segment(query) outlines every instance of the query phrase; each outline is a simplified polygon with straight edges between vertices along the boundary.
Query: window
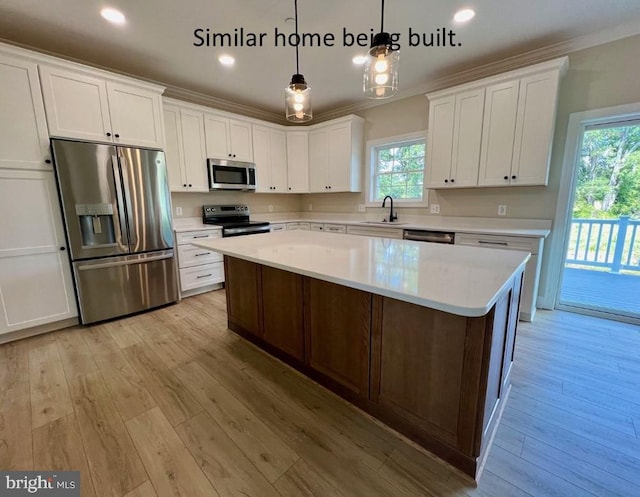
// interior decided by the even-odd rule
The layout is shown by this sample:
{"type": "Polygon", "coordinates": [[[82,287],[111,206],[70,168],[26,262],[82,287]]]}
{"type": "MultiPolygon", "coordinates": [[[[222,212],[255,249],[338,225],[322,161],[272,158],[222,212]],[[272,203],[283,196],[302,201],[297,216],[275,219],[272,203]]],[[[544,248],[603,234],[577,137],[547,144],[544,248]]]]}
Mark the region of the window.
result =
{"type": "Polygon", "coordinates": [[[376,203],[381,202],[385,196],[389,195],[400,204],[422,204],[426,202],[424,186],[424,177],[426,146],[426,140],[423,133],[373,141],[368,143],[369,166],[369,186],[367,198],[370,203],[376,203]]]}

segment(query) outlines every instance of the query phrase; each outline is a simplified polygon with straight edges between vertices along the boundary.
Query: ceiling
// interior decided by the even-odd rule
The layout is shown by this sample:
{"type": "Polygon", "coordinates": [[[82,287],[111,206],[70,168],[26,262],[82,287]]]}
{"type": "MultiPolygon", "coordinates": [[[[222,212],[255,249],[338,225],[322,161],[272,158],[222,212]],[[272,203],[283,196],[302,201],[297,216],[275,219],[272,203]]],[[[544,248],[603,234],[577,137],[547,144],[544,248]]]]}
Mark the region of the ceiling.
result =
{"type": "MultiPolygon", "coordinates": [[[[282,33],[293,33],[294,25],[284,19],[293,16],[294,0],[133,0],[72,0],[44,2],[40,0],[0,0],[0,37],[13,42],[169,85],[240,104],[277,116],[283,115],[284,89],[295,70],[295,50],[291,47],[274,46],[275,29],[282,33]],[[244,28],[245,33],[265,33],[263,47],[194,47],[196,28],[208,29],[216,33],[234,33],[235,28],[244,28]],[[105,6],[117,7],[127,16],[127,24],[118,28],[100,18],[99,10],[105,6]],[[232,68],[221,67],[216,58],[223,52],[235,56],[236,62],[232,68]]],[[[640,33],[640,2],[636,0],[617,0],[613,2],[598,0],[430,0],[386,0],[385,30],[401,34],[400,97],[420,93],[429,81],[527,52],[581,37],[621,32],[625,35],[640,33]],[[453,30],[460,47],[409,47],[408,42],[409,27],[414,32],[431,34],[439,29],[453,30]],[[452,17],[456,9],[471,6],[477,11],[476,17],[465,25],[454,25],[452,17]]],[[[300,69],[312,88],[312,103],[316,116],[371,103],[362,94],[362,68],[353,66],[352,56],[366,52],[366,47],[343,47],[343,29],[350,33],[367,33],[380,30],[380,0],[298,0],[299,32],[335,35],[334,47],[300,47],[300,69]]]]}

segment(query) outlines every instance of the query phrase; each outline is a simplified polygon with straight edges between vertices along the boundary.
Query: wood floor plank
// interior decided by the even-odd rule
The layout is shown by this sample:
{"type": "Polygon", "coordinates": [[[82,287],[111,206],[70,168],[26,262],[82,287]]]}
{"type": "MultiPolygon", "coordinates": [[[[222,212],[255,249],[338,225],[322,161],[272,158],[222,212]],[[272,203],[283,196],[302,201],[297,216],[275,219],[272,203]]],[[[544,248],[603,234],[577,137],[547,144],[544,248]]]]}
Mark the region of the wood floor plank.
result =
{"type": "Polygon", "coordinates": [[[146,318],[140,316],[126,318],[113,322],[111,326],[107,327],[109,333],[117,345],[121,348],[125,348],[138,343],[142,342],[142,338],[137,331],[138,323],[146,318]]]}
{"type": "Polygon", "coordinates": [[[142,344],[136,344],[122,349],[126,358],[136,371],[142,380],[145,386],[173,426],[183,422],[201,411],[202,407],[188,390],[165,365],[157,355],[142,344]]]}
{"type": "MultiPolygon", "coordinates": [[[[523,449],[526,436],[522,433],[506,425],[499,425],[495,435],[493,443],[502,447],[515,455],[520,456],[523,449]]],[[[510,395],[509,399],[511,399],[510,395]]]]}
{"type": "Polygon", "coordinates": [[[99,373],[91,373],[87,375],[78,376],[70,380],[70,385],[78,424],[91,474],[95,487],[101,495],[119,497],[142,484],[148,477],[118,412],[115,404],[111,398],[102,378],[99,373]]]}
{"type": "Polygon", "coordinates": [[[301,458],[283,475],[273,484],[282,497],[346,497],[327,482],[318,472],[314,470],[301,458]]]}
{"type": "Polygon", "coordinates": [[[0,345],[0,468],[7,470],[19,470],[33,467],[31,421],[28,343],[24,341],[0,345]]]}
{"type": "Polygon", "coordinates": [[[638,486],[590,464],[581,461],[577,461],[568,454],[531,437],[526,440],[522,454],[522,458],[566,480],[574,485],[594,494],[610,497],[628,497],[638,493],[638,486]]]}
{"type": "Polygon", "coordinates": [[[127,428],[140,454],[158,497],[178,497],[219,496],[168,420],[158,406],[127,421],[127,428]]]}
{"type": "Polygon", "coordinates": [[[29,369],[31,389],[31,403],[32,427],[36,428],[73,412],[69,391],[56,341],[54,341],[29,349],[29,369]]]}
{"type": "Polygon", "coordinates": [[[57,333],[57,339],[58,347],[66,378],[70,378],[81,375],[97,371],[97,366],[92,354],[87,345],[84,339],[85,330],[79,327],[75,327],[67,330],[63,330],[57,333]]]}
{"type": "Polygon", "coordinates": [[[94,487],[85,456],[85,452],[75,415],[70,414],[33,430],[34,464],[34,468],[56,471],[80,471],[80,488],[82,497],[95,497],[94,487]]]}
{"type": "Polygon", "coordinates": [[[124,497],[158,497],[150,481],[147,481],[135,489],[127,493],[124,497]]]}
{"type": "Polygon", "coordinates": [[[233,497],[237,496],[254,497],[281,497],[278,493],[262,474],[218,424],[205,411],[179,425],[175,429],[218,493],[222,497],[233,497]]]}
{"type": "Polygon", "coordinates": [[[92,353],[107,387],[124,420],[127,420],[155,406],[156,402],[146,388],[137,373],[123,355],[121,350],[106,331],[94,327],[85,334],[85,339],[92,353]]]}
{"type": "Polygon", "coordinates": [[[261,422],[259,418],[227,390],[199,364],[193,362],[175,370],[175,374],[189,389],[198,401],[260,471],[269,482],[273,483],[297,461],[299,456],[292,450],[265,425],[261,422]]]}

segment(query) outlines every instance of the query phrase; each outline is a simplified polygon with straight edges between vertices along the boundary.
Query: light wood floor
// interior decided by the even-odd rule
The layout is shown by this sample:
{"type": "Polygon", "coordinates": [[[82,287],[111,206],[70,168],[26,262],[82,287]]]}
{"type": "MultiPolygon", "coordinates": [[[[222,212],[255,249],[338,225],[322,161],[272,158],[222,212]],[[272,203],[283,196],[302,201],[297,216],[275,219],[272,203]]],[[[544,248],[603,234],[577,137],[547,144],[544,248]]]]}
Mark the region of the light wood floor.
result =
{"type": "Polygon", "coordinates": [[[637,327],[561,312],[539,312],[535,323],[520,325],[512,392],[478,488],[439,461],[420,452],[327,391],[254,348],[227,330],[223,290],[183,300],[179,305],[97,326],[74,328],[0,346],[0,469],[81,470],[83,496],[179,496],[308,497],[526,496],[543,497],[619,496],[638,497],[640,486],[640,332],[637,327]]]}

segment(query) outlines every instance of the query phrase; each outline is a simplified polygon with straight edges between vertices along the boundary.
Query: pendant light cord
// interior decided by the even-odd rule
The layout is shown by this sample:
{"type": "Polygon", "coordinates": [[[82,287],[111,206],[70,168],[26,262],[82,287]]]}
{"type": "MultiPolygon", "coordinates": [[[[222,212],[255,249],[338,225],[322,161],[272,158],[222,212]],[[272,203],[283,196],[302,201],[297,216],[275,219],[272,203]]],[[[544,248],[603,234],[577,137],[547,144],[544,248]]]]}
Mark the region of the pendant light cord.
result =
{"type": "Polygon", "coordinates": [[[298,33],[298,17],[297,0],[294,0],[295,21],[296,43],[296,74],[300,74],[299,67],[299,60],[298,49],[300,41],[300,39],[298,33]]]}
{"type": "MultiPolygon", "coordinates": [[[[384,10],[385,0],[382,0],[382,4],[381,21],[381,28],[380,33],[384,32],[384,10]]],[[[297,0],[296,1],[297,3],[297,0]]]]}

